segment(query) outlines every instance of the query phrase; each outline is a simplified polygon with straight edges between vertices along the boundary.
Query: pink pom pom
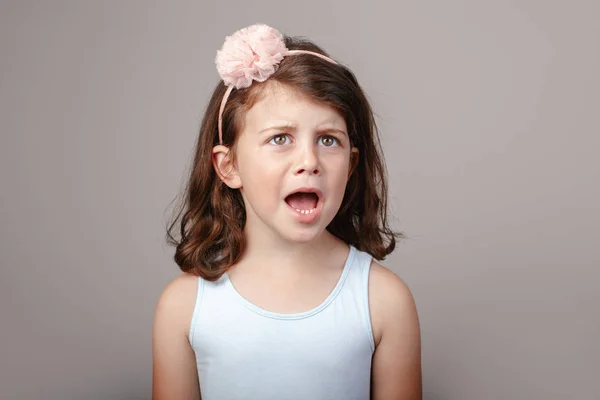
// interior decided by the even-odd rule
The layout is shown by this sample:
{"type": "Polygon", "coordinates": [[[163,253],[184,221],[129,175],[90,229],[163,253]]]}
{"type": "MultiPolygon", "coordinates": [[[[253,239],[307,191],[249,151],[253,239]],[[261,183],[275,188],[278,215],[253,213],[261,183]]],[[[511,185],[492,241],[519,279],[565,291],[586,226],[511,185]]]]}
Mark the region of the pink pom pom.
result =
{"type": "Polygon", "coordinates": [[[221,50],[217,51],[216,66],[220,76],[227,86],[233,86],[238,89],[249,87],[254,79],[259,82],[264,81],[277,70],[279,63],[287,52],[283,37],[279,31],[264,24],[257,24],[242,29],[227,37],[221,50]]]}

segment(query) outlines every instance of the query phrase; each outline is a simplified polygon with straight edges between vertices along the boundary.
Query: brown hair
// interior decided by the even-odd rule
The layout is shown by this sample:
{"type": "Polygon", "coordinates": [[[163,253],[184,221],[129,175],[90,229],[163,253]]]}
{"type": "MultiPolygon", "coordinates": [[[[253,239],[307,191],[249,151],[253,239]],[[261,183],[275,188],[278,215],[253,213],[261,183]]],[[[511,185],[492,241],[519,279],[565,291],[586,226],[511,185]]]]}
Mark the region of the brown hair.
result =
{"type": "MultiPolygon", "coordinates": [[[[340,209],[327,228],[329,232],[360,250],[368,252],[377,260],[382,260],[395,249],[396,240],[404,236],[389,229],[387,219],[387,190],[386,171],[377,129],[371,107],[354,74],[344,66],[332,64],[313,55],[300,54],[286,57],[282,60],[277,71],[264,83],[254,82],[249,88],[232,91],[223,113],[223,142],[234,154],[237,135],[241,130],[245,113],[257,102],[267,82],[273,81],[294,89],[318,102],[331,106],[345,118],[351,143],[359,149],[357,165],[349,179],[340,209]]],[[[182,201],[167,228],[167,239],[169,244],[176,246],[174,259],[182,271],[192,273],[210,281],[217,280],[238,260],[245,248],[244,230],[246,215],[240,189],[232,189],[225,185],[217,175],[212,164],[212,148],[218,144],[218,112],[226,87],[221,80],[215,88],[202,120],[189,180],[184,191],[182,201]],[[174,236],[178,230],[179,238],[174,236]]],[[[327,55],[320,47],[305,39],[285,36],[285,43],[288,50],[303,49],[327,55]]]]}

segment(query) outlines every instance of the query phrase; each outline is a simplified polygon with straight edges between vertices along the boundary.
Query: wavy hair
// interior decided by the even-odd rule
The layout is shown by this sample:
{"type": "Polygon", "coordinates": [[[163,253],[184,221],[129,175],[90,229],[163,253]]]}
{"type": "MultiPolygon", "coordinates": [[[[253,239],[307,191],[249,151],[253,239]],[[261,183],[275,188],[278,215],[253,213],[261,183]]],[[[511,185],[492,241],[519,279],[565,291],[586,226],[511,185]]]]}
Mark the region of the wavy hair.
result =
{"type": "MultiPolygon", "coordinates": [[[[360,250],[368,252],[377,260],[382,260],[395,249],[396,240],[404,237],[401,233],[395,232],[387,225],[387,175],[378,132],[372,109],[354,74],[344,66],[333,64],[312,55],[300,54],[285,57],[274,74],[264,83],[255,82],[248,88],[232,91],[223,113],[223,144],[230,148],[234,158],[237,134],[241,131],[245,113],[259,100],[267,82],[274,81],[295,90],[322,104],[330,106],[345,118],[352,146],[359,149],[356,165],[348,181],[340,209],[326,229],[331,233],[360,250]]],[[[189,177],[180,202],[167,226],[167,242],[176,247],[174,259],[181,269],[210,281],[216,281],[239,259],[245,248],[246,243],[243,231],[246,219],[244,203],[239,189],[230,189],[217,175],[212,164],[212,148],[218,144],[218,115],[220,103],[227,88],[222,81],[215,88],[204,114],[201,124],[189,177]]],[[[291,50],[298,49],[308,50],[329,56],[322,48],[303,38],[285,36],[286,47],[291,50]]]]}

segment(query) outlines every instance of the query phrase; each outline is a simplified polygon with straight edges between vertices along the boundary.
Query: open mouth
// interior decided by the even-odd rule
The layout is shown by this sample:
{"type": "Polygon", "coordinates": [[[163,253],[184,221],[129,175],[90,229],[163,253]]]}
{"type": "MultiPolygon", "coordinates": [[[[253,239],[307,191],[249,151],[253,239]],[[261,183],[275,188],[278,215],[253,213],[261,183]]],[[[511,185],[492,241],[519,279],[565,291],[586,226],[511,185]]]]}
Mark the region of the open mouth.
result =
{"type": "Polygon", "coordinates": [[[318,203],[320,198],[316,192],[303,191],[299,191],[291,194],[286,197],[285,200],[287,204],[301,214],[305,214],[305,215],[314,213],[317,208],[318,203]]]}

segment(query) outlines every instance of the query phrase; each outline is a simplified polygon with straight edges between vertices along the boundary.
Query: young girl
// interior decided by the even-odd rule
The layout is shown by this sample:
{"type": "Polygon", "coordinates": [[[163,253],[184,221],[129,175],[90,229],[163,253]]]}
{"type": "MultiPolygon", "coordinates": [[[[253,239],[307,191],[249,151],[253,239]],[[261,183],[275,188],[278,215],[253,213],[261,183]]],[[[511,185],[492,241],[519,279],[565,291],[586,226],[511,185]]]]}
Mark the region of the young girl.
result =
{"type": "Polygon", "coordinates": [[[215,61],[222,80],[215,89],[202,121],[195,158],[182,209],[169,229],[169,240],[176,245],[175,260],[184,273],[167,285],[158,301],[153,330],[153,396],[155,400],[315,399],[364,400],[421,399],[420,327],[410,291],[398,276],[372,259],[382,260],[393,251],[398,235],[387,227],[385,170],[371,108],[353,73],[309,41],[285,36],[265,25],[253,25],[227,38],[215,61]]]}

